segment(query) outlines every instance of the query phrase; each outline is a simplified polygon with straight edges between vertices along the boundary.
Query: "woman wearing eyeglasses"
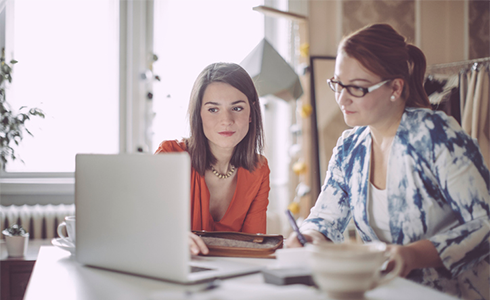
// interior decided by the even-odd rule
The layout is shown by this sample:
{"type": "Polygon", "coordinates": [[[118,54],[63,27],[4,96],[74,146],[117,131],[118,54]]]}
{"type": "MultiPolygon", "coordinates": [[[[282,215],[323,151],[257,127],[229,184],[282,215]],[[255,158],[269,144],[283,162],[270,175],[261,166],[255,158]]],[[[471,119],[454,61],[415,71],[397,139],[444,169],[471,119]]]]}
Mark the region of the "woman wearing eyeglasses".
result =
{"type": "MultiPolygon", "coordinates": [[[[401,276],[465,299],[489,299],[490,212],[489,171],[485,165],[476,140],[468,136],[454,119],[441,112],[432,111],[422,84],[427,63],[421,49],[409,44],[388,24],[376,24],[359,30],[344,38],[338,48],[334,77],[328,81],[347,124],[353,128],[344,132],[338,141],[329,164],[322,191],[308,218],[302,223],[300,230],[309,242],[331,241],[337,243],[343,242],[343,233],[352,217],[363,242],[383,241],[404,260],[401,276]]],[[[294,232],[286,241],[287,247],[300,247],[294,232]]]]}

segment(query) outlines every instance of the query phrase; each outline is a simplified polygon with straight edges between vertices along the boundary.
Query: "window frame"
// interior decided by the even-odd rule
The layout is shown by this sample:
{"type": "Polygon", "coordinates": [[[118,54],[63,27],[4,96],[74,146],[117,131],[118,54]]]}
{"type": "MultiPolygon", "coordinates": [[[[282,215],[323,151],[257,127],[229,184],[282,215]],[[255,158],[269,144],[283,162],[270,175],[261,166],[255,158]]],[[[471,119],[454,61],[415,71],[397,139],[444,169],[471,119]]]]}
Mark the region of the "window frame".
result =
{"type": "MultiPolygon", "coordinates": [[[[138,1],[119,0],[119,125],[119,153],[138,153],[138,148],[147,149],[152,149],[151,128],[153,116],[152,102],[146,97],[153,89],[153,78],[142,80],[143,75],[152,70],[153,56],[153,30],[154,0],[138,1]]],[[[25,202],[19,203],[21,198],[28,202],[38,201],[34,199],[36,195],[43,199],[37,204],[57,204],[60,200],[53,200],[57,203],[47,202],[51,195],[61,195],[65,203],[74,201],[75,180],[73,172],[6,172],[0,168],[0,198],[4,197],[8,203],[19,205],[25,202]]],[[[14,0],[0,0],[0,31],[4,31],[4,41],[0,36],[0,47],[4,47],[12,37],[12,24],[6,24],[13,16],[13,6],[14,0]],[[2,19],[1,13],[6,12],[7,17],[2,19]]],[[[264,28],[267,38],[272,39],[279,31],[275,18],[265,17],[264,28]]],[[[263,4],[274,7],[281,1],[289,4],[290,0],[265,0],[263,4]]],[[[4,206],[5,201],[1,201],[4,206]]]]}
{"type": "MultiPolygon", "coordinates": [[[[153,0],[141,1],[131,1],[119,0],[119,148],[119,153],[133,153],[138,152],[138,148],[148,149],[151,141],[146,133],[151,125],[151,102],[147,98],[148,93],[152,91],[152,78],[143,79],[142,75],[151,67],[153,55],[153,0]]],[[[0,196],[9,195],[61,195],[74,196],[74,172],[7,172],[0,168],[0,196]]],[[[0,47],[5,47],[8,61],[8,46],[13,38],[13,17],[15,1],[11,0],[0,0],[0,28],[4,33],[4,39],[0,41],[0,47]]]]}

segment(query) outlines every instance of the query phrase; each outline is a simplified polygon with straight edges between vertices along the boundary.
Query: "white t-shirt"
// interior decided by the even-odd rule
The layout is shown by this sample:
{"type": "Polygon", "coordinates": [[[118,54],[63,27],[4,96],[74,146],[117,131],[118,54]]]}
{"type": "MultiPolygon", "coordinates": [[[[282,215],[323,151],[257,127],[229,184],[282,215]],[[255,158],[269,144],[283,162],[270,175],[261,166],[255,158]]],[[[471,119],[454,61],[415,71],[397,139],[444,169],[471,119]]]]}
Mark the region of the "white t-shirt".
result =
{"type": "Polygon", "coordinates": [[[368,221],[370,225],[380,240],[387,243],[392,243],[392,239],[389,222],[390,218],[388,211],[387,190],[380,190],[375,187],[372,183],[369,184],[368,203],[368,221]]]}

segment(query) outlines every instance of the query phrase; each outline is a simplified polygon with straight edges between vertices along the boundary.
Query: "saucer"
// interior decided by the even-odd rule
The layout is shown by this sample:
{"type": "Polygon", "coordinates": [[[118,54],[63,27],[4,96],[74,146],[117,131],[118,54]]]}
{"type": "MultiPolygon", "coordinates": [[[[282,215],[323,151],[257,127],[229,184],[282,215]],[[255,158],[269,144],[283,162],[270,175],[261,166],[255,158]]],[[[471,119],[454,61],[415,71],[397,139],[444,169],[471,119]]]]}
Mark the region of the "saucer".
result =
{"type": "Polygon", "coordinates": [[[70,252],[73,255],[75,255],[75,247],[69,244],[60,238],[53,238],[51,241],[52,244],[57,247],[70,252]]]}

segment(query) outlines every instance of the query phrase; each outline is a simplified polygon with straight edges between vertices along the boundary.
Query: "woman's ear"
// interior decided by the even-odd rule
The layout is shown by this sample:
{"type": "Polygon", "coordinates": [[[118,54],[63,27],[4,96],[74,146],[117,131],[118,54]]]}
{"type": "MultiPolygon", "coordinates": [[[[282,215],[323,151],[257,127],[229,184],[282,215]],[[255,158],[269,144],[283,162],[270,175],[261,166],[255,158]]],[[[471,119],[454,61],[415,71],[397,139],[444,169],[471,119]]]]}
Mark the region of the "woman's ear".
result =
{"type": "Polygon", "coordinates": [[[392,89],[393,89],[391,98],[389,98],[393,101],[397,100],[402,95],[405,82],[403,79],[399,78],[394,78],[392,84],[392,89]]]}

